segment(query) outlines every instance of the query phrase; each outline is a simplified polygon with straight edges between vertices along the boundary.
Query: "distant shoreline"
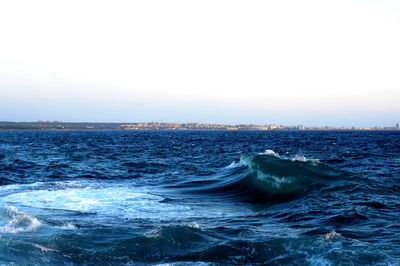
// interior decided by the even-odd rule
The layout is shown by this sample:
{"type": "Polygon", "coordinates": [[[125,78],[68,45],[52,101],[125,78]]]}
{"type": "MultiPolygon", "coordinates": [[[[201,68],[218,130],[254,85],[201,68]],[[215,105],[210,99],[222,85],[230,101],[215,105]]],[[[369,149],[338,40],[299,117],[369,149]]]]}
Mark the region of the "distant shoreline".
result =
{"type": "Polygon", "coordinates": [[[394,127],[372,127],[368,128],[356,127],[332,127],[328,126],[322,127],[309,127],[301,125],[292,126],[288,126],[269,124],[262,125],[246,124],[233,125],[221,124],[184,123],[161,123],[157,122],[145,123],[114,123],[82,122],[69,122],[49,121],[27,122],[14,122],[0,121],[0,130],[35,130],[39,131],[43,130],[62,131],[72,130],[87,131],[170,131],[384,131],[395,131],[400,130],[398,124],[394,127]]]}
{"type": "Polygon", "coordinates": [[[268,132],[313,132],[321,131],[340,132],[358,132],[362,131],[369,132],[400,132],[400,130],[394,129],[317,129],[295,130],[290,129],[272,130],[235,130],[213,129],[204,129],[200,130],[192,129],[188,129],[166,130],[162,129],[154,130],[156,129],[142,130],[134,130],[112,129],[6,129],[0,128],[0,132],[8,132],[6,131],[15,132],[31,131],[38,132],[43,132],[47,131],[52,132],[71,132],[75,131],[90,132],[107,132],[105,131],[113,132],[111,131],[118,132],[212,132],[246,132],[250,131],[254,132],[258,131],[263,132],[269,131],[268,132]]]}

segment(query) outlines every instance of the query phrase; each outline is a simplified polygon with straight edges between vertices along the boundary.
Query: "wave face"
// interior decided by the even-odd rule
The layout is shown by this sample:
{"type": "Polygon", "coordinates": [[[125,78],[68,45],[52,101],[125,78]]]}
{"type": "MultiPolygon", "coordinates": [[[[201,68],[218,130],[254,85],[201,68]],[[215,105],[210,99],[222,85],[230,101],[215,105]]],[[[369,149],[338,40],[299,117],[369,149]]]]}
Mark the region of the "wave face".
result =
{"type": "Polygon", "coordinates": [[[275,153],[271,154],[248,155],[241,160],[249,167],[249,172],[246,176],[246,182],[254,183],[255,197],[258,199],[284,199],[301,195],[311,188],[314,185],[322,185],[328,182],[346,177],[349,174],[313,160],[307,160],[305,159],[299,160],[294,157],[294,159],[287,159],[279,157],[275,153]]]}
{"type": "Polygon", "coordinates": [[[213,194],[221,194],[248,201],[265,202],[289,200],[300,196],[315,187],[320,187],[327,183],[342,179],[350,176],[350,173],[336,169],[322,163],[315,159],[311,160],[297,155],[292,158],[281,157],[271,150],[268,150],[264,153],[245,156],[241,158],[240,162],[233,162],[225,168],[224,172],[218,174],[207,182],[189,182],[179,185],[191,192],[195,191],[213,194]]]}
{"type": "Polygon", "coordinates": [[[0,265],[398,265],[400,260],[400,184],[400,132],[355,132],[213,131],[117,131],[0,131],[0,265]]]}

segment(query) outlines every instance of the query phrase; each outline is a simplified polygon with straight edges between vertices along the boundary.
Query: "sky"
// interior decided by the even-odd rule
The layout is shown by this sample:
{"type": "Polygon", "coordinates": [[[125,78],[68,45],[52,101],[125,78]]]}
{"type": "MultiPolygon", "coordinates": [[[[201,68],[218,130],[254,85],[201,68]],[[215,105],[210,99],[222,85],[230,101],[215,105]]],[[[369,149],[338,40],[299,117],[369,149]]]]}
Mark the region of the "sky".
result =
{"type": "Polygon", "coordinates": [[[114,122],[189,122],[237,124],[242,123],[320,126],[392,126],[400,120],[400,0],[358,1],[349,0],[321,1],[282,1],[190,0],[98,1],[34,1],[0,0],[0,121],[35,121],[40,120],[114,122]]]}

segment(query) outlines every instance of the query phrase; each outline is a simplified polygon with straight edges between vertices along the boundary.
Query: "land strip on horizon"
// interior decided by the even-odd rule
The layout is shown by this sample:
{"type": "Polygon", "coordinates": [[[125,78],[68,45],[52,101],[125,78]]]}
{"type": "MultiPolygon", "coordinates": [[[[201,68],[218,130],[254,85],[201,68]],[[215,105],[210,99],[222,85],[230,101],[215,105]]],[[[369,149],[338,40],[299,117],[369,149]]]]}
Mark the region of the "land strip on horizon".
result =
{"type": "Polygon", "coordinates": [[[49,121],[25,122],[16,122],[0,121],[0,130],[400,130],[398,122],[395,127],[333,127],[329,126],[319,127],[315,126],[311,127],[300,125],[287,126],[271,124],[258,125],[252,124],[240,124],[236,125],[220,124],[192,123],[174,123],[152,122],[130,123],[110,123],[88,122],[71,122],[49,121]]]}

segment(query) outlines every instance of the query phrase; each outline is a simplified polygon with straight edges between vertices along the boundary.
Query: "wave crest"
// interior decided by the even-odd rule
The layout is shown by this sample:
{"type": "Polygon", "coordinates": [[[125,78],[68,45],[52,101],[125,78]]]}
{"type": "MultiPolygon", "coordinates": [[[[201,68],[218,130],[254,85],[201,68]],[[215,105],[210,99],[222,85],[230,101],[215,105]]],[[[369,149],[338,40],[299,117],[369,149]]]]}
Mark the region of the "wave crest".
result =
{"type": "Polygon", "coordinates": [[[198,181],[187,182],[179,185],[185,189],[191,191],[195,190],[201,192],[212,193],[216,195],[221,194],[252,201],[263,201],[288,200],[303,194],[317,185],[323,185],[329,182],[345,177],[348,173],[334,168],[322,163],[317,159],[307,159],[306,157],[298,155],[293,158],[286,158],[277,154],[270,149],[262,153],[242,157],[240,162],[234,162],[225,168],[223,172],[213,178],[202,182],[198,181]]]}

